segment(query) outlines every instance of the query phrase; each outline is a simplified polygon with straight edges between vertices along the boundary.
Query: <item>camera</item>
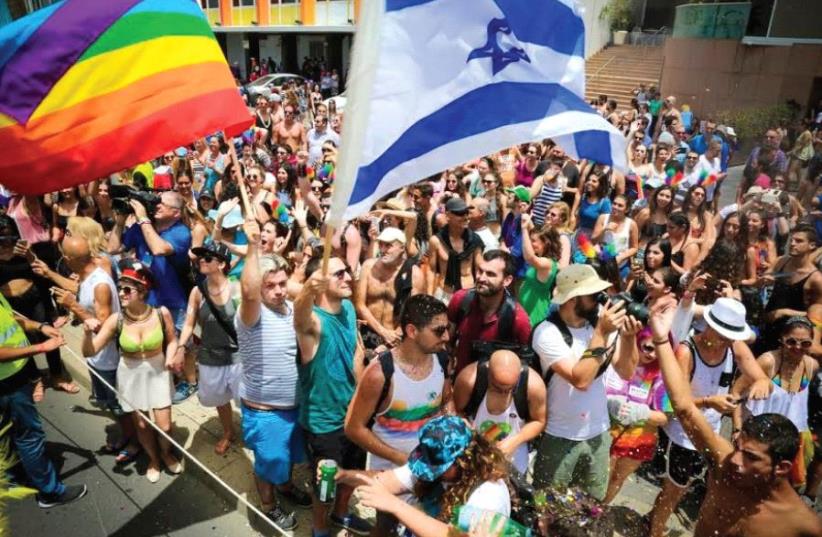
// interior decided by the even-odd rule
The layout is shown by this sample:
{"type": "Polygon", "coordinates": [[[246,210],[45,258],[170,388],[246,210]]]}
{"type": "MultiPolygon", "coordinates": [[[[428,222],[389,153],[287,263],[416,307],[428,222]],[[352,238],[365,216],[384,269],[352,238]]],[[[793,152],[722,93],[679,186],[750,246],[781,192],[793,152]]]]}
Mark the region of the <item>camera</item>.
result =
{"type": "Polygon", "coordinates": [[[157,206],[161,201],[160,196],[155,193],[132,189],[128,187],[120,185],[112,185],[112,209],[122,214],[133,214],[133,209],[128,202],[131,200],[136,200],[142,204],[146,209],[148,215],[152,215],[155,213],[157,206]]]}
{"type": "Polygon", "coordinates": [[[644,304],[634,301],[630,294],[626,292],[622,292],[617,294],[610,296],[605,293],[601,293],[597,298],[597,302],[603,305],[610,299],[611,303],[615,305],[623,303],[626,314],[630,315],[643,324],[647,324],[649,317],[649,310],[644,304]]]}

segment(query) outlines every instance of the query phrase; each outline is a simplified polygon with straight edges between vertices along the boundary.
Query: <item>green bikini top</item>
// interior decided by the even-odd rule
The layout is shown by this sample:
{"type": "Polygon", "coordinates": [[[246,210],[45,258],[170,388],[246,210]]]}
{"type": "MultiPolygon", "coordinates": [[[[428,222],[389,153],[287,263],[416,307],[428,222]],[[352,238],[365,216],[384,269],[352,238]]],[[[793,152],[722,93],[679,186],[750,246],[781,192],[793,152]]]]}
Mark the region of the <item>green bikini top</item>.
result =
{"type": "Polygon", "coordinates": [[[159,323],[157,326],[145,335],[140,343],[131,338],[123,329],[123,318],[122,313],[119,318],[118,325],[119,336],[118,341],[121,350],[128,353],[149,352],[162,349],[164,340],[164,324],[162,315],[159,309],[155,309],[159,323]]]}

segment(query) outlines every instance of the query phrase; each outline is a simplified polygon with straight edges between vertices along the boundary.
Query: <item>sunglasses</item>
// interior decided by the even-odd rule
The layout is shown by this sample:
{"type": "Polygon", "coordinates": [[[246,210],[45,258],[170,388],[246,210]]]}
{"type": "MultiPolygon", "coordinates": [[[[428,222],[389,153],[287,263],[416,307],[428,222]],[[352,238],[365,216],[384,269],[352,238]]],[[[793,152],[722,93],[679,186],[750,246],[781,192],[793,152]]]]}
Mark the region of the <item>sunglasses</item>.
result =
{"type": "Polygon", "coordinates": [[[321,192],[323,189],[323,187],[321,186],[312,186],[312,191],[317,192],[321,192]]]}
{"type": "Polygon", "coordinates": [[[260,176],[258,175],[250,175],[246,176],[246,179],[255,180],[255,181],[260,180],[260,176]]]}
{"type": "Polygon", "coordinates": [[[289,154],[285,151],[277,151],[277,155],[280,156],[286,156],[289,154]]]}
{"type": "Polygon", "coordinates": [[[813,343],[812,341],[807,339],[801,340],[791,337],[783,340],[785,345],[789,346],[794,347],[798,346],[804,349],[807,349],[811,347],[813,343]]]}
{"type": "Polygon", "coordinates": [[[485,184],[496,184],[496,181],[492,180],[482,180],[482,183],[485,184]]]}
{"type": "Polygon", "coordinates": [[[118,292],[125,295],[130,295],[137,290],[136,289],[136,288],[129,286],[126,285],[118,287],[118,292]]]}
{"type": "Polygon", "coordinates": [[[442,337],[448,329],[448,325],[445,325],[434,328],[431,328],[430,331],[438,337],[442,337]]]}
{"type": "Polygon", "coordinates": [[[336,279],[341,280],[346,276],[344,275],[349,275],[351,274],[350,270],[346,267],[346,268],[341,269],[331,274],[336,278],[336,279]]]}
{"type": "Polygon", "coordinates": [[[322,152],[325,153],[331,153],[333,150],[329,148],[322,148],[322,152]]]}
{"type": "Polygon", "coordinates": [[[686,159],[689,160],[698,160],[698,156],[687,156],[686,159]]]}
{"type": "Polygon", "coordinates": [[[209,254],[204,254],[206,255],[199,256],[199,259],[206,262],[207,263],[209,263],[216,259],[215,257],[209,254]]]}
{"type": "Polygon", "coordinates": [[[284,114],[286,116],[293,116],[294,114],[294,112],[285,111],[284,114]]]}
{"type": "Polygon", "coordinates": [[[654,352],[655,348],[653,344],[644,344],[640,346],[640,349],[644,352],[649,353],[654,352]]]}

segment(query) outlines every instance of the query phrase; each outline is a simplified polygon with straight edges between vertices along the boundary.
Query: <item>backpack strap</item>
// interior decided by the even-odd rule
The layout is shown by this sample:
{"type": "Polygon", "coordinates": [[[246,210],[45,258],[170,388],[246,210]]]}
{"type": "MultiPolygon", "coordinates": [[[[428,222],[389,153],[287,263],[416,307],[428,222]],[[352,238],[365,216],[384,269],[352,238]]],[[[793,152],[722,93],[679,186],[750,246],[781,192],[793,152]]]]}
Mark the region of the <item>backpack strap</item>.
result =
{"type": "Polygon", "coordinates": [[[167,342],[165,332],[165,327],[164,318],[161,310],[162,306],[155,309],[163,336],[162,347],[164,354],[167,348],[167,342]]]}
{"type": "Polygon", "coordinates": [[[459,325],[462,321],[468,314],[470,311],[471,305],[475,298],[476,294],[475,289],[469,289],[465,294],[460,302],[459,307],[457,313],[457,317],[454,324],[459,328],[459,325]]]}
{"type": "Polygon", "coordinates": [[[528,399],[528,384],[530,372],[530,368],[527,363],[523,362],[521,365],[520,377],[514,392],[514,399],[515,407],[520,418],[526,423],[530,421],[530,415],[528,399]]]}
{"type": "Polygon", "coordinates": [[[504,295],[504,299],[498,312],[497,331],[497,335],[496,339],[502,341],[512,341],[513,335],[513,330],[516,311],[516,302],[509,292],[505,290],[504,295]]]}
{"type": "Polygon", "coordinates": [[[468,402],[463,410],[464,414],[473,420],[487,391],[488,385],[488,380],[489,360],[487,357],[477,362],[476,376],[472,392],[468,402]]]}
{"type": "MultiPolygon", "coordinates": [[[[562,337],[564,342],[570,349],[573,343],[573,338],[567,326],[561,318],[558,310],[554,310],[548,317],[546,321],[555,325],[559,331],[562,337]]],[[[544,373],[544,380],[547,386],[554,374],[554,370],[550,367],[544,373]]]]}
{"type": "Polygon", "coordinates": [[[375,416],[388,396],[394,371],[393,357],[390,350],[379,354],[377,358],[384,376],[384,382],[380,396],[375,407],[375,416]]]}
{"type": "Polygon", "coordinates": [[[682,342],[689,350],[691,354],[692,366],[689,377],[689,383],[692,381],[695,373],[696,365],[696,360],[699,359],[699,355],[696,346],[691,337],[689,337],[684,341],[682,342]]]}

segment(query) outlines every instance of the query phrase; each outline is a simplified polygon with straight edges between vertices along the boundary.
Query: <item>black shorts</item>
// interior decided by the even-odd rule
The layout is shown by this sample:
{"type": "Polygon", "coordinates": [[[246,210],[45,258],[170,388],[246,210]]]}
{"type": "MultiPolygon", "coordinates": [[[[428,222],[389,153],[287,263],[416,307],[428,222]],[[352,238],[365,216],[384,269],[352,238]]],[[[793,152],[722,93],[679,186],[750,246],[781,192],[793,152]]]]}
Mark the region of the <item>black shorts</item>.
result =
{"type": "Polygon", "coordinates": [[[677,445],[669,440],[667,445],[665,457],[666,461],[665,474],[675,485],[681,488],[686,488],[690,486],[694,480],[701,478],[704,474],[706,469],[706,465],[704,457],[697,451],[688,449],[677,445]]]}
{"type": "Polygon", "coordinates": [[[305,445],[310,463],[311,475],[315,475],[318,462],[325,459],[334,460],[340,468],[360,470],[365,469],[366,453],[361,448],[349,440],[342,429],[330,433],[315,434],[304,429],[305,445]]]}

